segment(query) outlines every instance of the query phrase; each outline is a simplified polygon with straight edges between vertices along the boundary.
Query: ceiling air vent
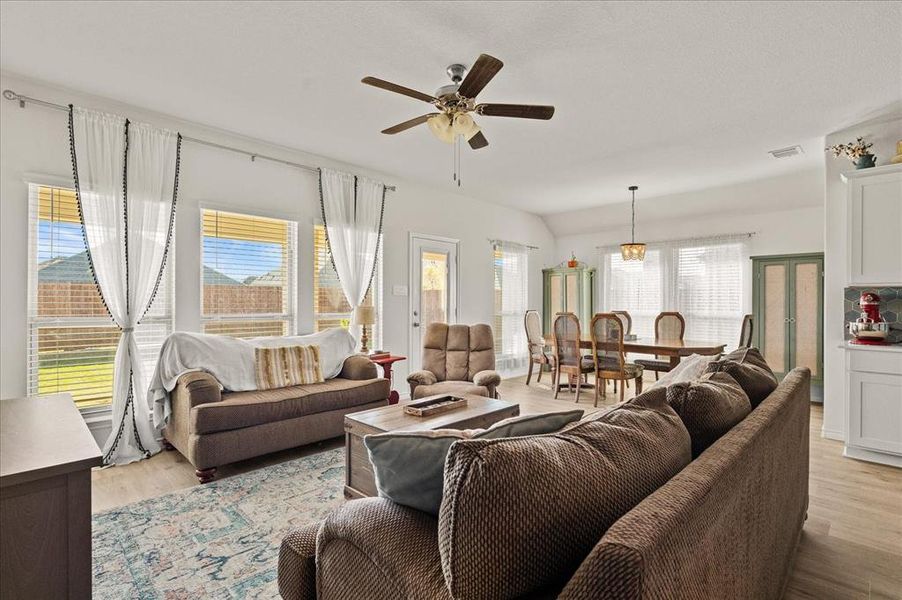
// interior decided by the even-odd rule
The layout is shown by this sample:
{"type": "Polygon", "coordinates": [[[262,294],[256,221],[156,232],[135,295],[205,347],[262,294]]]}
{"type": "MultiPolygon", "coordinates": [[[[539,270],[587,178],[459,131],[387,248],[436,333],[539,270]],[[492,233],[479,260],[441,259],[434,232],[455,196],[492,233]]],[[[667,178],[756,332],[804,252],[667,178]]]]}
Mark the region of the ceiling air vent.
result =
{"type": "Polygon", "coordinates": [[[778,159],[787,158],[799,155],[803,153],[801,146],[797,145],[788,147],[769,151],[769,152],[773,157],[778,159]]]}

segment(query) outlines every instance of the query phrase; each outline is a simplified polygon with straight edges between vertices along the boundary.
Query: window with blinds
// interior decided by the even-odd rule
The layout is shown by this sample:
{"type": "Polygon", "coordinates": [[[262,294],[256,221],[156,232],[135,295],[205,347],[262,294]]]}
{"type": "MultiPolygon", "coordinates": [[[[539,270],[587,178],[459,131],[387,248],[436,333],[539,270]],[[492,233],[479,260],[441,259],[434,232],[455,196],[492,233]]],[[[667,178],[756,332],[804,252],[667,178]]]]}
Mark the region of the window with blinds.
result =
{"type": "Polygon", "coordinates": [[[625,310],[629,312],[632,320],[632,332],[641,337],[654,337],[654,320],[664,307],[664,280],[662,268],[662,254],[660,250],[647,249],[645,261],[624,261],[619,250],[605,254],[602,271],[605,284],[604,297],[605,310],[625,310]]]}
{"type": "Polygon", "coordinates": [[[603,310],[627,310],[631,314],[634,332],[640,337],[654,337],[654,318],[661,311],[679,311],[686,320],[685,339],[733,345],[738,338],[743,316],[746,311],[745,300],[747,296],[745,270],[748,266],[747,238],[730,237],[648,244],[645,261],[623,261],[617,248],[605,249],[601,255],[603,278],[603,310]]]}
{"type": "Polygon", "coordinates": [[[202,318],[204,332],[242,338],[290,335],[296,334],[296,313],[295,290],[297,226],[292,221],[204,209],[202,213],[202,318]]]}
{"type": "MultiPolygon", "coordinates": [[[[313,275],[314,325],[316,331],[337,327],[349,327],[351,316],[351,310],[329,256],[325,228],[321,223],[314,224],[313,275]]],[[[380,349],[382,342],[382,254],[380,245],[380,251],[377,258],[376,271],[369,291],[364,300],[364,304],[375,306],[376,312],[376,324],[368,330],[370,349],[380,349]]]]}
{"type": "MultiPolygon", "coordinates": [[[[91,272],[74,190],[31,184],[29,188],[29,204],[28,375],[28,395],[70,393],[80,409],[111,404],[113,378],[113,363],[120,333],[105,308],[91,272]]],[[[161,343],[172,330],[172,277],[171,258],[175,254],[170,250],[170,259],[151,309],[134,332],[147,374],[152,373],[161,343]]]]}
{"type": "Polygon", "coordinates": [[[741,244],[737,243],[691,245],[675,249],[676,273],[676,304],[686,320],[685,338],[721,342],[731,345],[738,339],[743,315],[743,265],[748,262],[741,244]]]}
{"type": "Polygon", "coordinates": [[[495,243],[493,248],[494,266],[494,320],[493,329],[496,360],[496,369],[505,372],[512,372],[526,367],[529,359],[524,317],[528,303],[528,249],[520,244],[495,243]]]}

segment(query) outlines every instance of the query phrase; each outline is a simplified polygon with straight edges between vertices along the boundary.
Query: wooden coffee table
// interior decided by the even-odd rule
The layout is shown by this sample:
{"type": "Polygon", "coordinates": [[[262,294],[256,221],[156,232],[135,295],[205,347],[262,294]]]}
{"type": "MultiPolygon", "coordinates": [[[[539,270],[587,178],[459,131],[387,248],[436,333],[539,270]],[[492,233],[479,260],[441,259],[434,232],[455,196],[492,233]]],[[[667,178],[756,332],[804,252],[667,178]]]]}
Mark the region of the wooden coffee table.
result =
{"type": "Polygon", "coordinates": [[[358,498],[378,495],[376,490],[374,474],[363,440],[365,435],[397,431],[486,428],[497,422],[520,414],[519,404],[468,394],[462,394],[468,401],[468,406],[430,417],[418,417],[404,413],[404,404],[396,404],[345,415],[346,449],[346,482],[344,493],[347,498],[358,498]]]}

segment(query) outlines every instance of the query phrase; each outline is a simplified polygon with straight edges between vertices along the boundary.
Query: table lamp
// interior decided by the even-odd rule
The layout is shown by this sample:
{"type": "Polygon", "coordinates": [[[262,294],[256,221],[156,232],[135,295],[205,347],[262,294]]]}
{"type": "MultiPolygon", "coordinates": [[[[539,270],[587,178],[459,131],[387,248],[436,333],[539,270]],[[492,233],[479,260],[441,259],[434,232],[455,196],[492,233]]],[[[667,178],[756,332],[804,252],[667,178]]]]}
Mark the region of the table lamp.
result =
{"type": "Polygon", "coordinates": [[[372,306],[358,306],[355,310],[355,318],[358,324],[362,326],[361,347],[361,351],[364,355],[368,353],[368,326],[375,325],[375,308],[372,306]]]}

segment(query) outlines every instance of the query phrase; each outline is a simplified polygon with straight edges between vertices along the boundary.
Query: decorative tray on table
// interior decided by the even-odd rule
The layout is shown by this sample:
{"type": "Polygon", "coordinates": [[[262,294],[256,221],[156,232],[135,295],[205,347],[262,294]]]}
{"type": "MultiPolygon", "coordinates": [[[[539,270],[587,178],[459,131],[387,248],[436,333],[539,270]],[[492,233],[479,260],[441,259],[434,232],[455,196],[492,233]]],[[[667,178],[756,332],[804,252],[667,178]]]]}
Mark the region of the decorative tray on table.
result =
{"type": "Polygon", "coordinates": [[[404,406],[404,412],[414,416],[423,417],[436,415],[467,406],[467,399],[450,395],[436,396],[412,402],[404,406]]]}

